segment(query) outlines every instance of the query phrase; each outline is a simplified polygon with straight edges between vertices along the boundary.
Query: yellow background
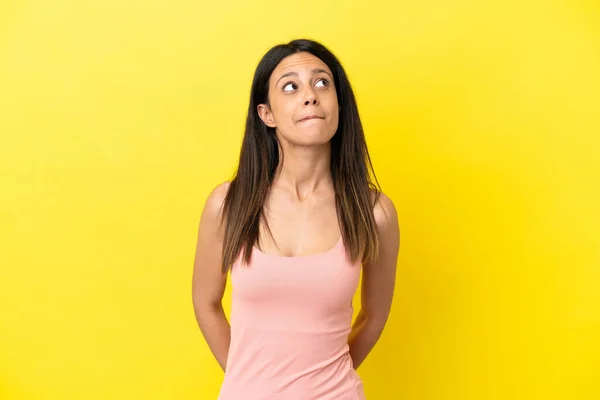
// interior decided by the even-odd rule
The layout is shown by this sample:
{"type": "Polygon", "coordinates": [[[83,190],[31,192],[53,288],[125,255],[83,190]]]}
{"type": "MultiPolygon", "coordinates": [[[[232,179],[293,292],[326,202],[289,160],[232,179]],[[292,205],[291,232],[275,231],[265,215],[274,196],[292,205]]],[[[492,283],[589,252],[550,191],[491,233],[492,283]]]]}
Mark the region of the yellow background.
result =
{"type": "Polygon", "coordinates": [[[216,399],[222,376],[194,321],[191,299],[191,273],[199,214],[208,192],[235,170],[254,68],[268,47],[302,36],[322,41],[341,59],[354,86],[378,178],[398,208],[402,237],[396,292],[389,323],[378,345],[360,369],[369,400],[524,399],[600,399],[600,193],[600,7],[596,1],[501,1],[434,0],[374,2],[196,1],[27,1],[5,0],[0,3],[0,399],[216,399]]]}

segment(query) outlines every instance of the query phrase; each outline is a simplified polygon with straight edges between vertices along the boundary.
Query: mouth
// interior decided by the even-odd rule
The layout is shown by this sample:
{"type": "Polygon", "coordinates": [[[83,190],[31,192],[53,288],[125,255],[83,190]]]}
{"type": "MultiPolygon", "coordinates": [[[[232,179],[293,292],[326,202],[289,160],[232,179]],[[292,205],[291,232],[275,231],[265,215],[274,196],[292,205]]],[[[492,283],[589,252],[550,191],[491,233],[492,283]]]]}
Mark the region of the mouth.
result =
{"type": "Polygon", "coordinates": [[[316,115],[309,115],[304,117],[297,121],[299,122],[303,122],[314,119],[322,119],[324,118],[316,115]]]}

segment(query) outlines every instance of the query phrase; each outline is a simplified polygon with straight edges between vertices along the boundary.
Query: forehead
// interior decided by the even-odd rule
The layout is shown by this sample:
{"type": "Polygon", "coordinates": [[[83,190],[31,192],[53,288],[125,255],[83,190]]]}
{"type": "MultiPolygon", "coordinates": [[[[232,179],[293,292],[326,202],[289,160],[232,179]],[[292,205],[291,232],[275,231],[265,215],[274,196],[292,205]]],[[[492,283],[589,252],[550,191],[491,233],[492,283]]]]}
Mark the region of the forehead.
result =
{"type": "Polygon", "coordinates": [[[322,60],[308,52],[299,52],[284,58],[273,71],[272,77],[276,79],[283,74],[290,72],[297,72],[299,73],[309,71],[316,68],[323,69],[331,75],[331,72],[329,68],[322,60]]]}

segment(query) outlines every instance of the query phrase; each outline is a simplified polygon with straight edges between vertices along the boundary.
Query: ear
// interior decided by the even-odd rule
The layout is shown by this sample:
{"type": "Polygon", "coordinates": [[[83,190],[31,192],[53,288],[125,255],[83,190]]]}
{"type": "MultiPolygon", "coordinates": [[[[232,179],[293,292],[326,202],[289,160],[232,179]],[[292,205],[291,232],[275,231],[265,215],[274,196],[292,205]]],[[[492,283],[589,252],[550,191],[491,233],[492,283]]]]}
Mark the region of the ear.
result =
{"type": "Polygon", "coordinates": [[[276,124],[273,117],[273,114],[269,106],[265,104],[259,104],[257,108],[257,110],[258,114],[261,119],[267,126],[272,128],[276,128],[276,124]]]}

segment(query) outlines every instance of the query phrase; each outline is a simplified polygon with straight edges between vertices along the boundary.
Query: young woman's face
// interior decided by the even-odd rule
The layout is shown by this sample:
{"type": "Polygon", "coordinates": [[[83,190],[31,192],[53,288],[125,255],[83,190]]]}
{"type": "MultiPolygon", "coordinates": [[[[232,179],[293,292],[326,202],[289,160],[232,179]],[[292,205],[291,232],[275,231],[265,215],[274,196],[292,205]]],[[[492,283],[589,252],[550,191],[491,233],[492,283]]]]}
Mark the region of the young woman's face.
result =
{"type": "Polygon", "coordinates": [[[317,57],[307,52],[300,52],[287,57],[280,62],[271,75],[269,85],[269,101],[270,105],[262,104],[258,106],[258,114],[266,125],[276,129],[277,134],[291,143],[301,145],[321,144],[326,143],[331,139],[337,130],[339,118],[339,111],[336,91],[333,80],[333,74],[324,62],[317,57]]]}

